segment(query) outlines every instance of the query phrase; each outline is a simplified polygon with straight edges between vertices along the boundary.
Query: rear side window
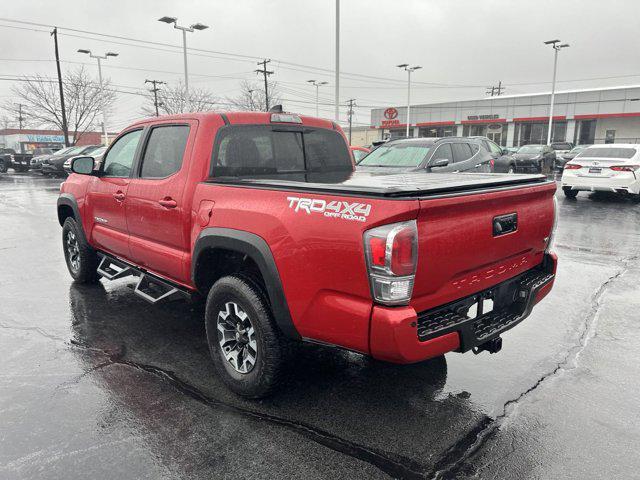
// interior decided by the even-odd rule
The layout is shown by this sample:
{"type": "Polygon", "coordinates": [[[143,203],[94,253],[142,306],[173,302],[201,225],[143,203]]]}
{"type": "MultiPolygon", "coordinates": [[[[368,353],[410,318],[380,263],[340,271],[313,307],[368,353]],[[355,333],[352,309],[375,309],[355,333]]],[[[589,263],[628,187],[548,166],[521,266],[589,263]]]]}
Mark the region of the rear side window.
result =
{"type": "Polygon", "coordinates": [[[184,153],[189,133],[189,126],[183,125],[154,126],[151,132],[143,156],[140,177],[145,178],[164,178],[170,176],[179,171],[182,165],[184,153]]]}
{"type": "Polygon", "coordinates": [[[636,153],[636,149],[632,148],[616,147],[598,148],[600,147],[591,147],[584,150],[575,157],[578,158],[603,158],[626,159],[632,158],[636,153]]]}
{"type": "Polygon", "coordinates": [[[469,145],[465,143],[454,143],[452,145],[454,160],[454,162],[460,162],[471,158],[472,153],[471,149],[469,145]]]}
{"type": "Polygon", "coordinates": [[[267,125],[257,126],[233,126],[223,128],[219,134],[212,157],[212,175],[217,177],[224,176],[242,176],[318,172],[353,170],[352,161],[346,143],[341,135],[334,131],[323,129],[294,129],[278,128],[267,125]]]}

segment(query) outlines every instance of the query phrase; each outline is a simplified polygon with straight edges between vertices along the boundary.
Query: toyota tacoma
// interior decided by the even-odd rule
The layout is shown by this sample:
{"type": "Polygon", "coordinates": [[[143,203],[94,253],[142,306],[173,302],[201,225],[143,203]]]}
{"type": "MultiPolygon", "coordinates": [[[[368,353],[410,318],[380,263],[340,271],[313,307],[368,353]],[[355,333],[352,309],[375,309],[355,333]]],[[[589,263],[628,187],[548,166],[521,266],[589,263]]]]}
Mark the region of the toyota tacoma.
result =
{"type": "Polygon", "coordinates": [[[216,113],[212,112],[146,119],[126,128],[110,146],[98,167],[91,157],[77,157],[70,163],[72,173],[62,185],[57,207],[67,268],[75,281],[86,283],[135,276],[135,294],[154,304],[181,298],[206,298],[205,322],[208,344],[218,374],[229,388],[240,395],[255,398],[269,394],[279,382],[295,341],[335,346],[397,364],[415,363],[454,351],[499,351],[502,334],[527,317],[533,308],[553,287],[557,258],[551,250],[555,221],[554,184],[541,175],[505,175],[474,173],[404,173],[356,172],[342,129],[330,121],[284,113],[216,113]]]}

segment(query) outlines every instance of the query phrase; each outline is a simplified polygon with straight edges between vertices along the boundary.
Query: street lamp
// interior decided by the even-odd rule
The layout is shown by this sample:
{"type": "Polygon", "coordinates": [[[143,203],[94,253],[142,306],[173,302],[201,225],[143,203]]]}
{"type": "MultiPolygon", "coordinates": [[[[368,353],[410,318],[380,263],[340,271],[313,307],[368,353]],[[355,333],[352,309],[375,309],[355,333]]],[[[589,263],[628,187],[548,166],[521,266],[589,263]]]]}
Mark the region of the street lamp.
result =
{"type": "Polygon", "coordinates": [[[554,61],[553,74],[551,95],[550,104],[549,117],[548,130],[547,141],[547,145],[551,145],[552,133],[553,120],[554,102],[555,92],[556,76],[557,68],[558,52],[563,48],[569,47],[569,44],[561,44],[559,39],[544,41],[544,45],[551,45],[554,50],[554,61]]]}
{"type": "Polygon", "coordinates": [[[208,28],[208,26],[201,23],[195,23],[188,27],[180,26],[177,22],[177,18],[165,16],[161,18],[158,21],[169,24],[173,24],[174,28],[182,31],[183,37],[183,50],[184,64],[185,86],[185,92],[187,103],[189,99],[188,75],[187,58],[187,49],[186,32],[193,32],[196,30],[204,30],[208,28]]]}
{"type": "Polygon", "coordinates": [[[409,137],[410,123],[410,103],[411,81],[411,74],[413,71],[423,68],[420,66],[410,66],[406,64],[400,64],[396,67],[401,68],[408,72],[408,81],[407,104],[407,108],[406,129],[406,136],[409,137]]]}
{"type": "Polygon", "coordinates": [[[102,125],[104,140],[104,144],[108,146],[108,138],[106,124],[106,106],[104,102],[104,91],[102,75],[101,66],[101,60],[105,60],[109,57],[116,57],[120,54],[113,52],[107,52],[103,55],[97,55],[93,54],[90,50],[84,49],[78,49],[77,52],[79,53],[88,54],[92,58],[97,59],[98,71],[99,75],[100,91],[100,95],[102,99],[102,112],[103,118],[102,125]]]}
{"type": "Polygon", "coordinates": [[[319,82],[315,80],[309,80],[306,82],[313,84],[316,88],[316,117],[319,117],[319,87],[323,85],[327,85],[329,83],[326,81],[319,82]]]}

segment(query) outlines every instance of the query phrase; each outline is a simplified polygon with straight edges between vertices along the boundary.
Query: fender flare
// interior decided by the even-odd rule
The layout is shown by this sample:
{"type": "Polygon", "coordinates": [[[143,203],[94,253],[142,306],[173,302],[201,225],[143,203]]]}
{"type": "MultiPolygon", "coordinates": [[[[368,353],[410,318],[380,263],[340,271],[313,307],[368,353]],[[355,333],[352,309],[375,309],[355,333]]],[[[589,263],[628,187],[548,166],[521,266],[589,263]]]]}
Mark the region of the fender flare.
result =
{"type": "Polygon", "coordinates": [[[73,216],[77,223],[80,228],[79,229],[82,235],[85,242],[87,241],[86,233],[84,231],[83,223],[80,214],[78,205],[77,201],[73,195],[68,193],[61,193],[57,201],[57,212],[59,224],[63,226],[64,222],[60,214],[60,206],[67,206],[71,208],[73,212],[73,216]]]}
{"type": "Polygon", "coordinates": [[[191,278],[195,286],[195,276],[198,266],[199,259],[204,252],[210,249],[220,248],[235,251],[248,256],[256,263],[264,279],[267,292],[275,320],[278,326],[287,337],[295,339],[302,339],[293,323],[280,278],[272,252],[264,239],[257,235],[249,232],[227,228],[209,227],[201,231],[195,243],[191,265],[191,278]]]}

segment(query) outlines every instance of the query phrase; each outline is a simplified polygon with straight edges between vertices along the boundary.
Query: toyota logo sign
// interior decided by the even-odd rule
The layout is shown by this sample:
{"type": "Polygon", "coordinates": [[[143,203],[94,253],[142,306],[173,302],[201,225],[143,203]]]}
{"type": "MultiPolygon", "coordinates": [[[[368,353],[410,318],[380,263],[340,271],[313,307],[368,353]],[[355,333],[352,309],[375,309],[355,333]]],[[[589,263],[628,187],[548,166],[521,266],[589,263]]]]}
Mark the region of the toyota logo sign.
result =
{"type": "Polygon", "coordinates": [[[391,120],[396,119],[398,115],[398,111],[396,108],[390,107],[391,108],[387,108],[384,112],[384,117],[389,120],[391,120]]]}

